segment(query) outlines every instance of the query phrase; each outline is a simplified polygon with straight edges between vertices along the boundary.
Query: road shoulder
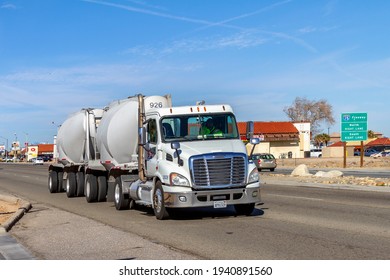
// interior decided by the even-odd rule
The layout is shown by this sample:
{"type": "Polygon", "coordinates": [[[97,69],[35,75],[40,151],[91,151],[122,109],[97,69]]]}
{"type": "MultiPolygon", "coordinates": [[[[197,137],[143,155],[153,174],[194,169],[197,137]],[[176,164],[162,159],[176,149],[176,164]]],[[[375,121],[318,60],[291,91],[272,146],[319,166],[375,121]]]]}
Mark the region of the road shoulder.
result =
{"type": "Polygon", "coordinates": [[[131,233],[123,231],[87,218],[49,206],[41,204],[35,204],[32,208],[12,229],[10,232],[17,240],[28,248],[35,255],[37,259],[58,260],[88,260],[121,259],[156,260],[181,260],[198,259],[197,257],[153,242],[131,233]]]}

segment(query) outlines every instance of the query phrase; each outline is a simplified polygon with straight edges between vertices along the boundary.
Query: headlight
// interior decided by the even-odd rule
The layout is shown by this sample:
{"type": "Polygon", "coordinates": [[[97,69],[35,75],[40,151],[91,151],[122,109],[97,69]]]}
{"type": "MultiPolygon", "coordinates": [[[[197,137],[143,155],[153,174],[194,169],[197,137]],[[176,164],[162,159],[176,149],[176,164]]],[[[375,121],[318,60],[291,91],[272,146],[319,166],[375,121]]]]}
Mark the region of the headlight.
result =
{"type": "Polygon", "coordinates": [[[249,177],[249,182],[247,183],[252,183],[260,181],[259,180],[259,174],[257,168],[254,168],[250,174],[249,177]]]}
{"type": "Polygon", "coordinates": [[[183,176],[177,173],[171,173],[170,176],[170,184],[173,186],[188,186],[190,185],[189,182],[186,177],[183,176]]]}

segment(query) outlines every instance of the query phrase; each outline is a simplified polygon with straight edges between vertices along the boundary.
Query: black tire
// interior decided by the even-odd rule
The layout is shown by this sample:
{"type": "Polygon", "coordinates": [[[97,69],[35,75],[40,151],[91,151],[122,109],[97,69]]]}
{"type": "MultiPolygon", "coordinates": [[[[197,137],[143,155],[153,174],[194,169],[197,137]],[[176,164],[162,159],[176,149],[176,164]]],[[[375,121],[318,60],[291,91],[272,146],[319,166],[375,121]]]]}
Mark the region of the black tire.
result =
{"type": "Polygon", "coordinates": [[[115,206],[117,210],[126,210],[130,208],[130,199],[124,195],[122,187],[122,181],[120,177],[117,177],[115,181],[115,192],[114,196],[115,206]]]}
{"type": "Polygon", "coordinates": [[[234,205],[235,210],[238,216],[239,215],[243,215],[250,216],[252,213],[255,207],[255,204],[253,203],[249,203],[251,204],[238,204],[234,205]]]}
{"type": "Polygon", "coordinates": [[[85,177],[85,196],[88,203],[95,202],[97,201],[98,192],[97,187],[97,177],[91,174],[87,174],[85,177]]]}
{"type": "Polygon", "coordinates": [[[51,171],[49,172],[48,183],[48,188],[50,193],[57,193],[58,191],[58,175],[56,171],[51,171]]]}
{"type": "Polygon", "coordinates": [[[98,176],[97,180],[98,186],[98,192],[97,201],[100,202],[106,201],[107,191],[107,180],[105,176],[98,176]]]}
{"type": "Polygon", "coordinates": [[[273,172],[274,172],[275,168],[271,168],[270,171],[273,172]]]}
{"type": "Polygon", "coordinates": [[[165,206],[164,199],[164,194],[161,181],[157,181],[153,195],[153,207],[154,213],[157,219],[159,220],[163,220],[169,218],[169,214],[165,206]]]}
{"type": "Polygon", "coordinates": [[[76,195],[79,196],[84,196],[84,186],[85,182],[84,173],[82,172],[77,172],[76,175],[76,180],[77,190],[76,195]]]}
{"type": "Polygon", "coordinates": [[[76,176],[74,172],[69,172],[66,181],[66,186],[65,184],[66,189],[66,193],[68,198],[76,196],[77,187],[76,182],[76,176]]]}
{"type": "Polygon", "coordinates": [[[62,192],[64,191],[63,186],[63,172],[58,172],[58,192],[62,192]]]}

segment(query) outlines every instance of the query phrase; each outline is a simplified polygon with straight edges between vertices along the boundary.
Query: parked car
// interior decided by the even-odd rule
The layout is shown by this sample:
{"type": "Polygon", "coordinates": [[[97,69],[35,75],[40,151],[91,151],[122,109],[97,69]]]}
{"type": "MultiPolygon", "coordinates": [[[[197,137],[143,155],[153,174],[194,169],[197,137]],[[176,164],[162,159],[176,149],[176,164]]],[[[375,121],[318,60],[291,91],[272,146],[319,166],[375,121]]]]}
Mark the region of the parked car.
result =
{"type": "MultiPolygon", "coordinates": [[[[372,154],[376,154],[380,152],[376,150],[371,148],[368,148],[364,150],[364,156],[371,156],[372,154]]],[[[356,150],[355,152],[354,150],[354,156],[360,156],[360,150],[356,150]]]]}
{"type": "Polygon", "coordinates": [[[33,158],[32,161],[33,165],[43,165],[44,161],[41,157],[37,157],[39,158],[33,158]]]}
{"type": "Polygon", "coordinates": [[[322,157],[322,149],[311,149],[310,152],[310,157],[322,157]]]}
{"type": "Polygon", "coordinates": [[[378,158],[379,157],[386,157],[390,156],[390,152],[382,151],[383,152],[379,152],[371,154],[370,157],[378,158]]]}
{"type": "Polygon", "coordinates": [[[44,163],[45,162],[51,161],[52,157],[48,156],[43,156],[44,163]]]}
{"type": "Polygon", "coordinates": [[[259,171],[263,170],[264,169],[269,169],[270,171],[274,171],[277,166],[276,158],[271,154],[267,153],[261,153],[257,154],[253,154],[250,159],[253,160],[259,171]]]}
{"type": "Polygon", "coordinates": [[[376,154],[380,152],[374,149],[369,148],[364,151],[364,156],[371,156],[372,154],[376,154]]]}

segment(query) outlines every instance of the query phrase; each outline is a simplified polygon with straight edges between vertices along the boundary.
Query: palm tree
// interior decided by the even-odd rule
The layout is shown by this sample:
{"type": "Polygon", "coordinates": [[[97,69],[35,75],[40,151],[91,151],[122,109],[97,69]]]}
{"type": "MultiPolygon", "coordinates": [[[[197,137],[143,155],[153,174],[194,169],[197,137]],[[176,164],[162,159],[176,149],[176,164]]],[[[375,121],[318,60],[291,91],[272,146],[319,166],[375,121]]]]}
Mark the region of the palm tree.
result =
{"type": "Polygon", "coordinates": [[[368,130],[368,138],[375,138],[375,134],[374,131],[370,130],[368,130]]]}
{"type": "Polygon", "coordinates": [[[321,134],[319,134],[314,137],[314,139],[316,146],[321,146],[322,143],[325,143],[326,147],[327,145],[330,140],[330,136],[328,134],[324,133],[321,134]]]}

